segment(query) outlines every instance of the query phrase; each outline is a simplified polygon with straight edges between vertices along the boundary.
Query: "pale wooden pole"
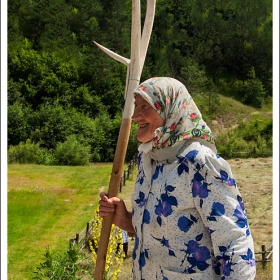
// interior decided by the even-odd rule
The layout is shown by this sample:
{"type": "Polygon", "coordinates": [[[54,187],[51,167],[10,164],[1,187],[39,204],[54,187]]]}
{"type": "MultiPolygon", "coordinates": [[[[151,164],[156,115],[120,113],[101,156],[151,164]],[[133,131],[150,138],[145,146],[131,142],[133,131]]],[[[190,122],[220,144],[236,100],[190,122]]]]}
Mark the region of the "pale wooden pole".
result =
{"type": "MultiPolygon", "coordinates": [[[[133,91],[139,84],[142,70],[144,63],[152,29],[154,18],[156,0],[148,0],[146,15],[142,36],[141,35],[141,17],[140,0],[132,0],[132,15],[131,38],[131,58],[129,59],[125,58],[94,42],[97,46],[110,56],[127,66],[127,71],[125,95],[125,105],[115,153],[108,193],[108,197],[112,197],[117,196],[121,180],[127,147],[130,133],[131,123],[131,119],[134,107],[134,100],[133,91]]],[[[114,214],[113,213],[103,219],[100,238],[98,247],[97,258],[95,266],[94,279],[97,280],[103,280],[107,251],[114,214]]]]}

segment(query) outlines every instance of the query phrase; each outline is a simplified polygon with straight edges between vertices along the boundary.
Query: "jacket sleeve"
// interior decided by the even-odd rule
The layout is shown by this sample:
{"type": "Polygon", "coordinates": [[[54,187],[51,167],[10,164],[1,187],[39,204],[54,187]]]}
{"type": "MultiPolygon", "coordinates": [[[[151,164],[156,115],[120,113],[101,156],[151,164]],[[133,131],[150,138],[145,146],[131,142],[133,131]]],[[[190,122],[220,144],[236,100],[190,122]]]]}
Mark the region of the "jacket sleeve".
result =
{"type": "Polygon", "coordinates": [[[206,153],[204,155],[203,150],[197,154],[192,184],[192,194],[197,209],[201,216],[204,223],[210,234],[213,246],[214,254],[217,261],[214,265],[215,272],[221,275],[221,279],[254,279],[256,270],[253,239],[250,230],[242,198],[232,174],[231,169],[227,161],[220,157],[211,155],[206,153]]]}

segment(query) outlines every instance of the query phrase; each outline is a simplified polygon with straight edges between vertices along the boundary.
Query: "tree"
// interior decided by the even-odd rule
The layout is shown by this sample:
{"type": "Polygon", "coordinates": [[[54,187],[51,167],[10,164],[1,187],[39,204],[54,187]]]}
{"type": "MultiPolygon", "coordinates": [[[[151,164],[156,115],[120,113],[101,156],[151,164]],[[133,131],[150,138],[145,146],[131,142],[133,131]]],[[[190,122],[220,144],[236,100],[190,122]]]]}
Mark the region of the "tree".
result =
{"type": "Polygon", "coordinates": [[[251,105],[255,107],[260,108],[264,105],[266,93],[264,88],[262,82],[256,77],[254,68],[253,68],[249,71],[248,76],[248,80],[245,81],[243,86],[241,89],[241,91],[243,95],[243,102],[248,105],[251,105]]]}

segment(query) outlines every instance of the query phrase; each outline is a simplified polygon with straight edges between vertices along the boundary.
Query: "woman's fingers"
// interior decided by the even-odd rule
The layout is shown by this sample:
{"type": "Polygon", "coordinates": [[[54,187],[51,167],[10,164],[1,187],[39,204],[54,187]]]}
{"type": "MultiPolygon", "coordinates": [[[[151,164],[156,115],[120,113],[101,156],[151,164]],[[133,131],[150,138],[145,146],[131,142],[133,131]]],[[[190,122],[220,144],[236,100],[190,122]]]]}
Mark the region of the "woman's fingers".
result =
{"type": "Polygon", "coordinates": [[[109,215],[111,213],[115,212],[115,206],[113,205],[110,207],[99,206],[99,212],[98,212],[100,217],[105,217],[109,215]]]}
{"type": "Polygon", "coordinates": [[[116,205],[120,203],[121,200],[118,198],[117,197],[113,197],[109,199],[106,193],[102,192],[103,193],[100,193],[99,207],[99,216],[101,217],[105,217],[109,215],[110,213],[115,212],[116,208],[116,205]]]}
{"type": "Polygon", "coordinates": [[[102,195],[100,195],[101,199],[99,200],[99,204],[102,205],[110,205],[117,204],[121,201],[120,199],[116,197],[108,198],[106,194],[102,195]]]}
{"type": "Polygon", "coordinates": [[[106,201],[108,198],[108,194],[104,192],[101,192],[99,195],[101,199],[102,200],[106,201]]]}
{"type": "Polygon", "coordinates": [[[123,200],[117,197],[113,197],[109,198],[107,194],[103,192],[100,193],[99,208],[99,216],[102,218],[106,217],[111,214],[114,213],[114,215],[112,223],[123,229],[128,229],[133,232],[134,230],[132,225],[131,214],[132,213],[128,212],[125,204],[123,200]]]}

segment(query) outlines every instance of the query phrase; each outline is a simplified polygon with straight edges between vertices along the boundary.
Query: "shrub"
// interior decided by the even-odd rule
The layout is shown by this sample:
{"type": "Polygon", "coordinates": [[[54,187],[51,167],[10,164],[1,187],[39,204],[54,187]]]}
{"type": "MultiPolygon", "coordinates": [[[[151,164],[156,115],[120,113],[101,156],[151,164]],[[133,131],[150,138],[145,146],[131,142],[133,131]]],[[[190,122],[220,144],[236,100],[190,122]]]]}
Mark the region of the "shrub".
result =
{"type": "Polygon", "coordinates": [[[36,268],[35,275],[33,279],[41,280],[45,279],[60,280],[60,279],[67,280],[82,279],[82,277],[78,277],[77,274],[78,271],[83,270],[78,261],[81,260],[85,261],[86,260],[82,253],[79,250],[77,244],[75,244],[66,252],[52,252],[49,247],[47,247],[44,256],[44,261],[36,268]]]}
{"type": "Polygon", "coordinates": [[[89,164],[89,160],[91,156],[90,154],[90,150],[91,148],[87,143],[83,141],[83,138],[78,139],[78,136],[74,135],[69,135],[71,136],[68,136],[65,142],[59,142],[54,151],[55,160],[58,165],[70,165],[72,166],[85,165],[89,164]]]}
{"type": "Polygon", "coordinates": [[[8,105],[8,113],[7,117],[8,123],[7,122],[8,134],[8,145],[18,145],[21,141],[24,142],[28,139],[28,136],[30,132],[30,128],[28,124],[28,117],[32,112],[32,110],[28,107],[24,107],[21,103],[17,102],[16,102],[12,105],[8,105]]]}
{"type": "Polygon", "coordinates": [[[54,164],[55,160],[53,155],[50,150],[49,152],[47,149],[43,148],[40,147],[40,143],[32,143],[30,139],[29,139],[25,142],[20,142],[19,145],[15,146],[10,146],[8,150],[8,163],[15,163],[36,164],[43,164],[50,165],[54,164]]]}

